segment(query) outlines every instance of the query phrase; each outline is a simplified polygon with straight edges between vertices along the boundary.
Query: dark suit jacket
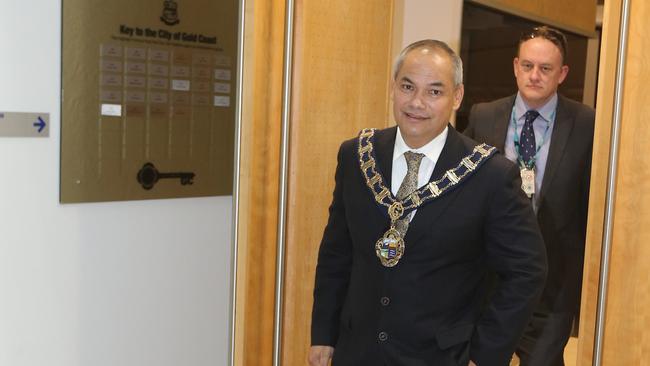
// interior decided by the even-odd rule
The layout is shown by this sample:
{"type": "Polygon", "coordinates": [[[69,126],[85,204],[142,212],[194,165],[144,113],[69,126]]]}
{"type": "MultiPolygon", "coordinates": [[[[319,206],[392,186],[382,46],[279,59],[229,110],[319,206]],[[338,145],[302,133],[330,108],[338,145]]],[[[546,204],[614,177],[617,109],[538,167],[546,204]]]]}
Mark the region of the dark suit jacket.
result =
{"type": "MultiPolygon", "coordinates": [[[[584,251],[594,126],[594,109],[558,95],[557,111],[544,175],[538,201],[537,217],[546,247],[548,260],[548,277],[539,307],[540,311],[578,314],[584,251]]],[[[475,140],[488,143],[503,152],[508,127],[515,95],[487,103],[477,104],[472,107],[469,118],[469,124],[464,133],[475,140]]]]}
{"type": "MultiPolygon", "coordinates": [[[[339,151],[334,195],[318,258],[312,318],[312,345],[330,345],[335,347],[333,362],[334,366],[351,365],[466,365],[470,357],[481,366],[507,365],[541,291],[545,276],[546,261],[541,236],[531,207],[520,188],[519,170],[501,155],[492,157],[466,181],[450,192],[418,209],[407,232],[405,254],[394,268],[384,268],[375,255],[374,244],[389,227],[389,219],[380,212],[362,177],[357,158],[357,139],[343,142],[339,151]],[[487,305],[484,282],[489,269],[496,271],[502,280],[487,305]]],[[[432,175],[436,179],[470,153],[476,144],[450,127],[447,140],[432,175]]],[[[379,167],[384,174],[386,185],[391,183],[392,157],[396,131],[395,127],[376,132],[374,145],[379,167]]]]}

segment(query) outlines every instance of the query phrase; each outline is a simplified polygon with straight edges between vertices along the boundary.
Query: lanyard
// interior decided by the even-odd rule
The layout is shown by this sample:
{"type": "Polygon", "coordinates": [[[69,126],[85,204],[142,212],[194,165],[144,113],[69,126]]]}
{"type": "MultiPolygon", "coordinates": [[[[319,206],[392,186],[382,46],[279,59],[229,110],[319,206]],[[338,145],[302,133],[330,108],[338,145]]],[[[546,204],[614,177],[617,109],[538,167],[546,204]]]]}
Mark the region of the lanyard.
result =
{"type": "MultiPolygon", "coordinates": [[[[519,134],[517,131],[517,127],[515,115],[515,106],[513,106],[511,116],[511,122],[513,126],[514,134],[513,138],[515,151],[517,155],[517,160],[522,168],[533,169],[539,152],[541,148],[546,143],[550,126],[550,122],[547,122],[545,131],[542,137],[541,143],[537,147],[534,155],[527,163],[523,161],[519,153],[519,134]]],[[[554,109],[550,117],[551,121],[554,121],[556,112],[554,109]]]]}

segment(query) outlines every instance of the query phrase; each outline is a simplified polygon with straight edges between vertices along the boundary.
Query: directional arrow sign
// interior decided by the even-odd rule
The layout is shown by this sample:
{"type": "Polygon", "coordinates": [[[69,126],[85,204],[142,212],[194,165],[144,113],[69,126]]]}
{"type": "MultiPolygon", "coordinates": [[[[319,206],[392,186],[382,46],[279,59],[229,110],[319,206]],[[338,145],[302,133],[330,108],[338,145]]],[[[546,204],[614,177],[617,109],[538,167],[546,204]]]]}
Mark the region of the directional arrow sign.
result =
{"type": "Polygon", "coordinates": [[[49,113],[12,112],[0,112],[0,137],[49,137],[49,113]]]}
{"type": "Polygon", "coordinates": [[[38,133],[41,133],[43,129],[47,126],[47,123],[43,120],[41,116],[40,115],[37,119],[37,120],[33,125],[38,128],[38,133]]]}

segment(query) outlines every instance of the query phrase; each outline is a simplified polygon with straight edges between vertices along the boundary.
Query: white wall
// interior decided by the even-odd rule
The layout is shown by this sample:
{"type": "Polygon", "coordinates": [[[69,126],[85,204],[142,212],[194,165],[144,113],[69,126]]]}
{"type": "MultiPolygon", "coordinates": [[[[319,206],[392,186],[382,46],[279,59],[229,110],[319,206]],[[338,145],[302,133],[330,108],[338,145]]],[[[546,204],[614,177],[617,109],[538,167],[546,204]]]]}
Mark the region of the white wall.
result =
{"type": "Polygon", "coordinates": [[[2,19],[0,23],[0,111],[50,112],[51,135],[48,139],[0,138],[0,366],[109,366],[226,365],[228,344],[231,225],[231,197],[225,197],[90,204],[62,205],[58,204],[60,121],[60,1],[42,0],[0,0],[2,19]]]}
{"type": "MultiPolygon", "coordinates": [[[[436,39],[447,43],[456,53],[460,53],[463,0],[395,0],[394,4],[393,25],[392,59],[395,60],[403,48],[416,41],[424,39],[436,39]]],[[[393,121],[392,105],[388,113],[388,120],[393,121]]],[[[450,122],[455,123],[455,114],[450,122]]]]}
{"type": "Polygon", "coordinates": [[[396,50],[396,55],[405,46],[416,41],[427,38],[437,39],[445,42],[453,49],[458,52],[460,48],[460,43],[463,0],[396,0],[395,3],[396,14],[399,14],[400,19],[396,19],[396,26],[401,27],[397,42],[401,43],[401,49],[396,50]]]}

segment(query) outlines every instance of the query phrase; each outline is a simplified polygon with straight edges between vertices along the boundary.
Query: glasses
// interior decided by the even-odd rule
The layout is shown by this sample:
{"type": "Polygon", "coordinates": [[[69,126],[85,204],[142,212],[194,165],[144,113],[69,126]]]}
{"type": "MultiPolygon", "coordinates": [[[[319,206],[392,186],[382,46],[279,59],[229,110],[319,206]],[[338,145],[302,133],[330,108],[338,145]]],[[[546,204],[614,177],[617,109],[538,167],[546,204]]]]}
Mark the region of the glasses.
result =
{"type": "Polygon", "coordinates": [[[534,28],[530,31],[523,33],[522,34],[519,41],[519,45],[528,40],[536,38],[540,38],[545,39],[549,41],[559,48],[561,52],[563,60],[567,59],[566,58],[567,50],[567,42],[566,38],[562,32],[546,26],[540,26],[534,28]]]}

